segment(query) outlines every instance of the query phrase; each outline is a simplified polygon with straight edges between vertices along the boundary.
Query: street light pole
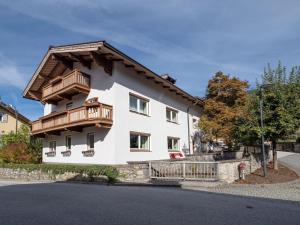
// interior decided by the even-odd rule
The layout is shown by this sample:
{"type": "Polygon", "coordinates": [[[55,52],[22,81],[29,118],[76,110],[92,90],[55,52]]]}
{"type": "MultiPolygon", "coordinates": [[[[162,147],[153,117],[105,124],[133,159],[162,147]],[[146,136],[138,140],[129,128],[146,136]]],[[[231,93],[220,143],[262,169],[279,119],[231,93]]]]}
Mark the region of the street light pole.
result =
{"type": "Polygon", "coordinates": [[[261,85],[260,90],[260,115],[261,131],[261,145],[262,153],[263,161],[262,159],[263,167],[263,174],[265,178],[267,175],[266,159],[265,154],[264,137],[263,128],[264,130],[263,115],[263,88],[261,85]]]}
{"type": "Polygon", "coordinates": [[[18,130],[18,115],[16,107],[10,104],[10,106],[13,110],[14,108],[16,122],[15,125],[15,134],[17,134],[18,130]]]}

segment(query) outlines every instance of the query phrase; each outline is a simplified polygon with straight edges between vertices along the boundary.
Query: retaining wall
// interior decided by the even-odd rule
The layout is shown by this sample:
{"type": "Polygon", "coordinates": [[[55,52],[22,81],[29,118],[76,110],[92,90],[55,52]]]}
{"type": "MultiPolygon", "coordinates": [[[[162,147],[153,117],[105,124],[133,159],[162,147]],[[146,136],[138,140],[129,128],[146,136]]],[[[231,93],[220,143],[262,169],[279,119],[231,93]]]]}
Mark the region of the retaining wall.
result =
{"type": "Polygon", "coordinates": [[[82,181],[86,182],[90,181],[103,182],[108,182],[108,180],[106,176],[99,176],[91,177],[87,175],[83,174],[66,172],[67,173],[61,174],[54,174],[50,172],[43,172],[39,170],[28,171],[23,169],[22,169],[0,168],[0,178],[9,179],[16,179],[30,181],[38,181],[36,180],[45,181],[82,181]]]}

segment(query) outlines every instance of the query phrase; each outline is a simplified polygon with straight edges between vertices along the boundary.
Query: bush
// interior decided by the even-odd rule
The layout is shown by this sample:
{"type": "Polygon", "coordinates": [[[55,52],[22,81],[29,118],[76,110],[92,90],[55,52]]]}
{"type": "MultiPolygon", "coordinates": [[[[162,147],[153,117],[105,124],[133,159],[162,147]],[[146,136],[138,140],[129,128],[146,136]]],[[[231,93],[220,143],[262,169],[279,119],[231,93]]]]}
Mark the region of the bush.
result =
{"type": "Polygon", "coordinates": [[[11,143],[7,145],[0,151],[0,158],[1,158],[3,162],[10,163],[33,163],[37,161],[37,160],[34,155],[29,152],[28,149],[27,145],[24,143],[11,143]]]}
{"type": "Polygon", "coordinates": [[[30,137],[30,132],[28,127],[23,125],[17,133],[12,133],[6,134],[1,137],[1,143],[0,158],[2,158],[4,162],[13,163],[40,163],[42,160],[42,139],[33,137],[30,137]]]}
{"type": "Polygon", "coordinates": [[[299,144],[300,144],[300,136],[296,139],[296,143],[299,144]]]}
{"type": "Polygon", "coordinates": [[[77,173],[82,175],[85,174],[92,178],[92,177],[97,176],[107,176],[110,182],[115,181],[118,176],[119,176],[119,172],[116,168],[111,166],[97,165],[75,165],[53,164],[14,164],[2,162],[2,164],[0,161],[0,167],[4,168],[17,169],[23,169],[29,172],[36,171],[34,170],[39,170],[43,172],[50,172],[54,175],[61,174],[63,174],[67,172],[77,173]]]}

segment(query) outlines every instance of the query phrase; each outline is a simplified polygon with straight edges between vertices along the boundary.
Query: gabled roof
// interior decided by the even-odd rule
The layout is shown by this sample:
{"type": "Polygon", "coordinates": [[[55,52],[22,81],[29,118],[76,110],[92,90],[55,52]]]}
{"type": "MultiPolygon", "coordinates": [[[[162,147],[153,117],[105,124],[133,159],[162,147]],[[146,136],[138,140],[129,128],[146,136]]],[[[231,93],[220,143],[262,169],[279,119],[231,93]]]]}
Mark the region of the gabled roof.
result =
{"type": "Polygon", "coordinates": [[[176,95],[194,103],[200,104],[199,99],[189,94],[172,83],[152,71],[104,41],[96,41],[94,42],[90,42],[66,45],[56,46],[57,47],[50,46],[46,54],[33,75],[23,93],[24,97],[36,100],[41,100],[41,89],[50,79],[67,71],[72,69],[73,62],[79,62],[84,66],[89,67],[91,62],[100,60],[106,72],[111,73],[112,68],[109,67],[109,63],[116,61],[124,62],[125,67],[135,69],[136,74],[154,82],[162,87],[167,89],[176,95]]]}
{"type": "Polygon", "coordinates": [[[18,112],[14,111],[16,110],[14,109],[10,106],[6,104],[0,100],[0,108],[4,109],[6,112],[10,113],[11,116],[15,117],[15,116],[17,112],[18,120],[19,120],[26,124],[30,125],[31,123],[31,121],[29,119],[18,112]]]}

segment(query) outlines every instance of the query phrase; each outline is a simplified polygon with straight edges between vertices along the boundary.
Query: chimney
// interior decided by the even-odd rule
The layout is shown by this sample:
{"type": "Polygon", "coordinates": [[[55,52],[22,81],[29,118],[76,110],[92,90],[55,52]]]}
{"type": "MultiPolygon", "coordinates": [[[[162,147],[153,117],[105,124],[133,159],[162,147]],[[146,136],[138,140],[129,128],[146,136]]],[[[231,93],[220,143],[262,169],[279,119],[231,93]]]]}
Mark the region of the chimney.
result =
{"type": "Polygon", "coordinates": [[[168,74],[164,74],[160,76],[162,77],[162,78],[173,84],[177,83],[176,82],[176,79],[175,79],[168,74]]]}

